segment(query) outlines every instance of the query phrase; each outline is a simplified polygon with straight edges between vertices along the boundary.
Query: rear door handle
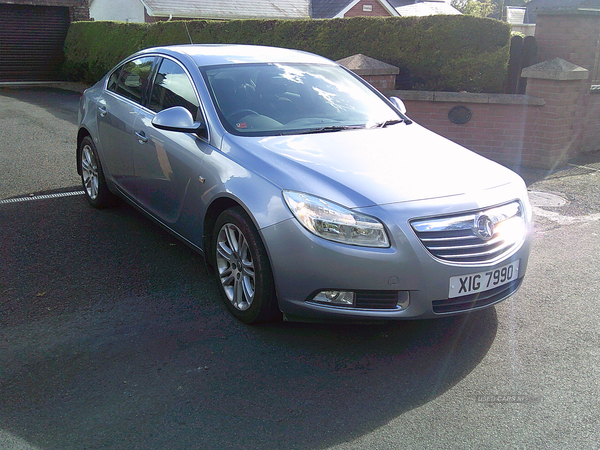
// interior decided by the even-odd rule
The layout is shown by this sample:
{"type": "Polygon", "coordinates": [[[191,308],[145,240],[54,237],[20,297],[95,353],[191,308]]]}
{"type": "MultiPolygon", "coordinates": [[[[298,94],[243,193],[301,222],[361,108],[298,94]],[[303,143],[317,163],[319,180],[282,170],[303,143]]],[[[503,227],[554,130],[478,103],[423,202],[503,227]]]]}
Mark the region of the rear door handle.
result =
{"type": "Polygon", "coordinates": [[[148,140],[148,139],[143,131],[138,131],[140,132],[135,132],[136,135],[140,144],[145,144],[148,140]]]}
{"type": "Polygon", "coordinates": [[[107,112],[107,110],[105,106],[98,106],[98,109],[101,117],[102,117],[106,116],[107,112]]]}

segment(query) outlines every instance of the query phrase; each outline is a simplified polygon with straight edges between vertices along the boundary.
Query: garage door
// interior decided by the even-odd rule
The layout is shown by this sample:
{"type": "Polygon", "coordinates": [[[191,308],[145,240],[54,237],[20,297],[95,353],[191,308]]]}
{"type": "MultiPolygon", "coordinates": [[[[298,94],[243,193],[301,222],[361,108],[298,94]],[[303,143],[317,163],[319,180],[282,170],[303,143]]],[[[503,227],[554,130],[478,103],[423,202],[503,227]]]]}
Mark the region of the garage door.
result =
{"type": "Polygon", "coordinates": [[[60,79],[60,67],[63,57],[63,47],[69,24],[69,11],[67,7],[53,7],[0,4],[0,81],[47,81],[60,79]]]}

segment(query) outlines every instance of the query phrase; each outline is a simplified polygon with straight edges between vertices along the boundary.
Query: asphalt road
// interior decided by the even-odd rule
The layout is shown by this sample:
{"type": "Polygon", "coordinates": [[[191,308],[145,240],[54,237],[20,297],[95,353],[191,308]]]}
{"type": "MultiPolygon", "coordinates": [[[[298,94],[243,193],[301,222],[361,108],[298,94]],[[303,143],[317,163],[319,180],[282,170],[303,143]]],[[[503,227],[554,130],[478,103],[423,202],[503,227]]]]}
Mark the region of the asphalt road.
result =
{"type": "Polygon", "coordinates": [[[38,191],[77,186],[79,182],[76,171],[73,171],[75,156],[75,146],[78,100],[79,94],[63,90],[33,89],[0,89],[0,199],[38,191]]]}
{"type": "Polygon", "coordinates": [[[196,254],[124,203],[102,212],[89,207],[82,196],[36,196],[80,190],[74,164],[77,94],[53,89],[0,89],[0,450],[161,449],[596,449],[600,448],[600,274],[600,168],[594,156],[553,174],[533,170],[522,173],[534,191],[557,195],[567,201],[563,206],[537,206],[534,248],[525,282],[515,297],[482,312],[452,318],[373,325],[325,325],[286,323],[249,327],[234,320],[220,304],[216,287],[196,254]]]}

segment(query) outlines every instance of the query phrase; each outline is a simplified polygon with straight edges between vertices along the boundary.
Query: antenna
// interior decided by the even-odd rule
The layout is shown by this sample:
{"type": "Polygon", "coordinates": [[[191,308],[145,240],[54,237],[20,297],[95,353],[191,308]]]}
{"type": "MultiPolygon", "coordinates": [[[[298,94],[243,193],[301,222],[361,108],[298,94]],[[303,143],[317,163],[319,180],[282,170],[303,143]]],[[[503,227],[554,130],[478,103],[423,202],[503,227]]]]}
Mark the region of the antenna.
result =
{"type": "Polygon", "coordinates": [[[187,22],[184,21],[184,25],[186,29],[187,34],[190,41],[190,44],[194,44],[192,40],[191,36],[188,29],[187,22]]]}

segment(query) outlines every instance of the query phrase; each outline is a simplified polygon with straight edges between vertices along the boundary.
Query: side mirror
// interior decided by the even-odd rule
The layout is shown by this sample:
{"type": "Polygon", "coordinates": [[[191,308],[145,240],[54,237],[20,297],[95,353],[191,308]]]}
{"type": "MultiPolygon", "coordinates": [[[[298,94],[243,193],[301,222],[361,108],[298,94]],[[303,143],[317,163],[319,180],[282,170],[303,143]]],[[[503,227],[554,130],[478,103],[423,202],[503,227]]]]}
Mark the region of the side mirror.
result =
{"type": "Polygon", "coordinates": [[[396,97],[390,97],[390,101],[402,114],[406,114],[406,107],[402,100],[400,98],[396,97]]]}
{"type": "Polygon", "coordinates": [[[195,133],[199,132],[205,129],[205,125],[200,122],[195,122],[189,110],[181,106],[176,106],[160,111],[152,120],[152,124],[155,128],[168,131],[195,133]]]}

